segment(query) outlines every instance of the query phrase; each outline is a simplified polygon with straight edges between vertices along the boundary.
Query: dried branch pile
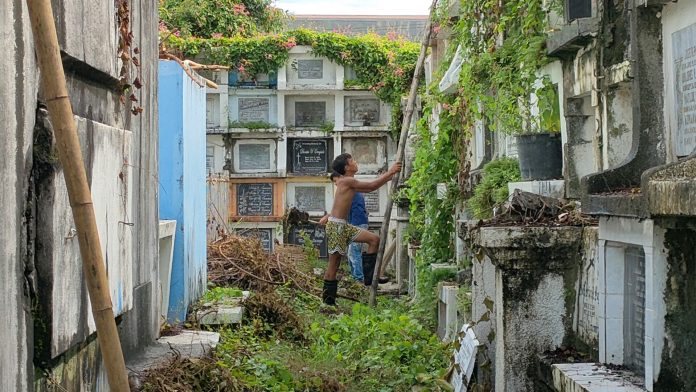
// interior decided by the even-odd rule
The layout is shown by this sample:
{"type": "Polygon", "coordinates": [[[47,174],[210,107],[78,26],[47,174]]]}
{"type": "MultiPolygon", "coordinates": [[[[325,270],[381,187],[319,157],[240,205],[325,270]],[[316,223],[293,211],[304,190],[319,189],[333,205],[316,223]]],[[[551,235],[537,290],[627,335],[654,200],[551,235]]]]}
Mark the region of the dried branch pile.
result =
{"type": "Polygon", "coordinates": [[[574,203],[565,203],[559,199],[539,195],[523,191],[516,189],[508,202],[505,203],[503,212],[498,214],[493,218],[482,225],[486,226],[517,225],[552,226],[583,226],[596,225],[597,223],[595,219],[582,213],[574,203]]]}
{"type": "Polygon", "coordinates": [[[309,291],[316,285],[316,279],[306,270],[306,266],[297,256],[297,252],[287,246],[277,247],[279,251],[273,254],[266,253],[259,239],[231,235],[227,235],[208,245],[208,256],[209,280],[219,286],[236,286],[241,288],[254,290],[265,289],[271,286],[284,285],[290,283],[296,287],[309,291]]]}

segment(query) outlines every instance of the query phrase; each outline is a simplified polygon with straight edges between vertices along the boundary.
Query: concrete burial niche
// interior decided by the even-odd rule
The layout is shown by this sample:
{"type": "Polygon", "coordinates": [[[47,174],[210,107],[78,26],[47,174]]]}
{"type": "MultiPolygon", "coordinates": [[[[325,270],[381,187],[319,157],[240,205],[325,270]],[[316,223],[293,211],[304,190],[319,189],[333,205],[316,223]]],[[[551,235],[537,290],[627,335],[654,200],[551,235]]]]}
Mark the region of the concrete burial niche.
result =
{"type": "MultiPolygon", "coordinates": [[[[495,291],[493,297],[479,298],[474,294],[472,307],[477,308],[476,302],[486,302],[488,316],[480,319],[488,320],[495,316],[493,328],[495,342],[494,351],[494,380],[496,391],[535,391],[535,377],[538,360],[541,354],[567,343],[573,335],[573,320],[576,298],[575,293],[581,258],[580,254],[583,231],[582,227],[480,227],[472,226],[467,229],[465,240],[479,259],[489,259],[495,274],[495,291]]],[[[474,276],[474,281],[483,277],[474,276]]]]}

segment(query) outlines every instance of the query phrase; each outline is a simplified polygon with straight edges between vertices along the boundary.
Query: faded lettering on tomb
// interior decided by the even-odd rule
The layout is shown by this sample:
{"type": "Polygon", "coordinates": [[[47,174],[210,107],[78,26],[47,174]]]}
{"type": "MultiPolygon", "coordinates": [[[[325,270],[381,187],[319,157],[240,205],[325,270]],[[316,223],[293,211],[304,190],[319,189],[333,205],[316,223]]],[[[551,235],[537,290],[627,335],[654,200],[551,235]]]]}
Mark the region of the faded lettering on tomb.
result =
{"type": "Polygon", "coordinates": [[[326,101],[321,101],[317,102],[295,102],[295,125],[303,127],[310,126],[322,126],[326,120],[326,101]]]}
{"type": "Polygon", "coordinates": [[[295,204],[298,209],[302,211],[326,211],[325,200],[325,188],[321,186],[320,187],[312,186],[297,186],[295,189],[295,204]]]}
{"type": "Polygon", "coordinates": [[[298,78],[301,79],[323,79],[323,60],[319,59],[320,60],[297,60],[298,78]]]}
{"type": "Polygon", "coordinates": [[[238,148],[239,154],[239,170],[269,170],[271,166],[270,151],[270,144],[239,144],[238,148]]]}
{"type": "Polygon", "coordinates": [[[690,154],[696,146],[696,24],[692,24],[684,29],[674,32],[672,38],[674,65],[676,116],[677,120],[676,139],[676,155],[685,156],[690,154]]]}
{"type": "Polygon", "coordinates": [[[364,194],[365,203],[366,209],[369,213],[379,213],[380,209],[380,201],[379,190],[377,190],[372,192],[364,194]]]}
{"type": "Polygon", "coordinates": [[[351,146],[351,154],[358,164],[369,165],[374,165],[378,163],[378,142],[373,139],[353,139],[351,146]]]}
{"type": "Polygon", "coordinates": [[[238,98],[238,116],[239,122],[245,123],[248,122],[269,122],[269,98],[238,98]]]}
{"type": "Polygon", "coordinates": [[[349,105],[348,106],[348,118],[351,123],[359,122],[360,123],[364,123],[369,122],[370,124],[379,122],[380,112],[380,103],[378,99],[364,98],[348,98],[349,105]]]}

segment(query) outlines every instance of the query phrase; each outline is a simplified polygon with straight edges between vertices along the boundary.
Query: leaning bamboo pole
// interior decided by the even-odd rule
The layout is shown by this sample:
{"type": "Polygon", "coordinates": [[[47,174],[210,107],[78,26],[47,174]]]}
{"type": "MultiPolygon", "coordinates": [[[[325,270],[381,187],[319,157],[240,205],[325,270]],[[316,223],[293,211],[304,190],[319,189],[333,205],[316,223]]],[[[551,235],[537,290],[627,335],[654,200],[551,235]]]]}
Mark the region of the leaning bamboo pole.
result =
{"type": "MultiPolygon", "coordinates": [[[[430,16],[425,27],[425,33],[423,38],[419,55],[414,72],[407,103],[404,112],[396,158],[396,162],[403,162],[406,143],[414,109],[420,76],[422,72],[426,54],[430,41],[432,26],[432,19],[434,15],[438,0],[433,0],[430,10],[430,16]]],[[[377,255],[377,261],[372,282],[369,302],[372,307],[376,306],[376,298],[379,278],[386,242],[388,235],[392,209],[393,205],[393,196],[396,191],[398,185],[401,177],[401,172],[397,172],[393,177],[387,202],[384,219],[381,228],[380,233],[382,233],[377,255]]]]}
{"type": "Polygon", "coordinates": [[[60,162],[62,166],[77,233],[84,272],[104,365],[106,370],[111,392],[123,392],[130,391],[124,360],[113,312],[108,280],[97,228],[93,205],[70,101],[68,95],[65,77],[51,4],[51,0],[27,0],[28,7],[41,77],[42,90],[54,131],[60,162]]]}

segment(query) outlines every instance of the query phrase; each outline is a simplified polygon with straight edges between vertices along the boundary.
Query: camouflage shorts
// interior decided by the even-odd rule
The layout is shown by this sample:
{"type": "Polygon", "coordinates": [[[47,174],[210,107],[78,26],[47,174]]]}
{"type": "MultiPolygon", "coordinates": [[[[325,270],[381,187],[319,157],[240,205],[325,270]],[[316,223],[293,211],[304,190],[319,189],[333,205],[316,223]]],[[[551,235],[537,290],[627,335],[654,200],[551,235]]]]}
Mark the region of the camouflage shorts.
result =
{"type": "Polygon", "coordinates": [[[326,234],[328,238],[328,254],[338,253],[342,255],[346,255],[349,244],[354,241],[362,229],[349,224],[344,220],[330,217],[326,225],[326,234]]]}

